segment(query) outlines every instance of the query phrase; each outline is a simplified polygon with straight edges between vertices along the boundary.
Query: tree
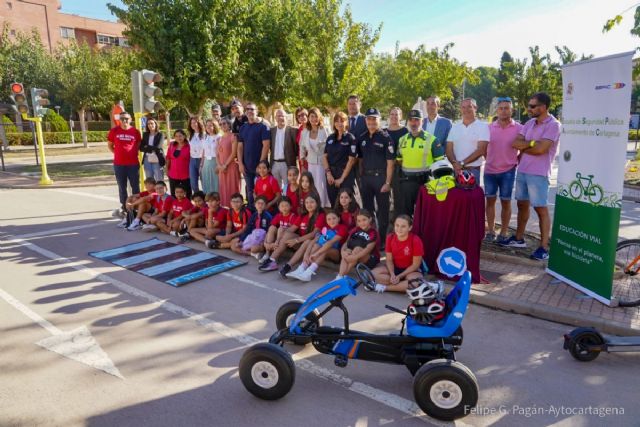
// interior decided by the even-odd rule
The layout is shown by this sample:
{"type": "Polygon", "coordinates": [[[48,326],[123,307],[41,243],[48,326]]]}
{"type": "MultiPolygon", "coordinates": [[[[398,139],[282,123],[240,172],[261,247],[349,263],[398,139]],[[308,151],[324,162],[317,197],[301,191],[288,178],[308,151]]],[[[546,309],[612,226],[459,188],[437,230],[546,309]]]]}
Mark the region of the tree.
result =
{"type": "MultiPolygon", "coordinates": [[[[103,54],[94,51],[85,43],[80,44],[73,42],[66,45],[60,45],[57,49],[55,54],[59,68],[60,97],[66,102],[74,107],[79,115],[84,147],[87,147],[88,140],[86,130],[85,113],[88,108],[95,105],[105,105],[112,96],[109,92],[109,81],[111,71],[108,67],[103,54]]],[[[124,80],[129,81],[128,76],[119,76],[124,80]]]]}
{"type": "Polygon", "coordinates": [[[245,66],[242,62],[241,46],[245,46],[250,36],[248,20],[256,3],[248,0],[185,0],[181,1],[165,0],[124,0],[125,9],[108,3],[112,13],[128,27],[125,33],[131,44],[139,48],[145,67],[160,73],[165,79],[164,87],[168,96],[182,105],[191,113],[201,114],[206,100],[210,98],[218,99],[245,92],[240,78],[245,66]]]}

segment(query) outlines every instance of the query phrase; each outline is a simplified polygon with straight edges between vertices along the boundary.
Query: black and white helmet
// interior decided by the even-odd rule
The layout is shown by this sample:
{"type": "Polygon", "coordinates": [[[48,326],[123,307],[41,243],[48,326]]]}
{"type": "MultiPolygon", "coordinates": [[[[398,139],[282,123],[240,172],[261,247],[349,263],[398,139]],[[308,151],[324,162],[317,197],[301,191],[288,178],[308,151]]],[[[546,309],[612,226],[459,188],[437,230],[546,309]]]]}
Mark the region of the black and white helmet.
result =
{"type": "Polygon", "coordinates": [[[429,303],[441,295],[443,291],[443,286],[442,282],[432,282],[421,279],[415,279],[410,282],[410,287],[405,291],[414,304],[416,304],[420,306],[429,303]]]}

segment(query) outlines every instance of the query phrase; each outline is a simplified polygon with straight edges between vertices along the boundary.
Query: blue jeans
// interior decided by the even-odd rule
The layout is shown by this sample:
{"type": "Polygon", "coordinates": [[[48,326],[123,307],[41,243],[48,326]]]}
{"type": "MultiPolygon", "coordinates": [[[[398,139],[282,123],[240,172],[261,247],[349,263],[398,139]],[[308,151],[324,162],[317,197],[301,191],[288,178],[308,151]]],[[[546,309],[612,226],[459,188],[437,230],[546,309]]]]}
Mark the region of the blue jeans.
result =
{"type": "Polygon", "coordinates": [[[114,165],[114,170],[119,192],[119,200],[124,210],[126,202],[128,197],[127,180],[132,190],[132,194],[137,194],[140,192],[139,181],[139,165],[114,165]]]}
{"type": "Polygon", "coordinates": [[[515,165],[513,168],[505,172],[495,174],[487,173],[485,170],[484,177],[485,197],[496,197],[499,191],[501,201],[502,200],[511,200],[515,180],[516,170],[515,165]]]}
{"type": "Polygon", "coordinates": [[[146,178],[152,177],[157,181],[164,180],[164,172],[162,168],[159,163],[150,163],[145,157],[143,164],[146,178]]]}
{"type": "Polygon", "coordinates": [[[549,183],[549,180],[547,176],[536,175],[519,172],[517,172],[515,196],[516,200],[530,201],[531,207],[546,207],[547,203],[549,183]]]}
{"type": "Polygon", "coordinates": [[[189,165],[189,175],[191,190],[194,192],[199,191],[200,164],[202,159],[198,158],[191,158],[189,165]]]}
{"type": "Polygon", "coordinates": [[[255,172],[249,172],[245,169],[245,178],[246,190],[248,205],[249,209],[253,211],[254,207],[254,198],[253,191],[254,193],[255,182],[257,175],[255,172]]]}

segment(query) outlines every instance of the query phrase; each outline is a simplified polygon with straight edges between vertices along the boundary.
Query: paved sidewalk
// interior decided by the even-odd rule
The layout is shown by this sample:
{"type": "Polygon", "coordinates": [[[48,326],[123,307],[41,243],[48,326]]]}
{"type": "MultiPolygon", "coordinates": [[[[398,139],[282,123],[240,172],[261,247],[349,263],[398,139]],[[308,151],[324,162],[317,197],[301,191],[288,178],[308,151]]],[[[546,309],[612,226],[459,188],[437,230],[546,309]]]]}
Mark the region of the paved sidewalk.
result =
{"type": "MultiPolygon", "coordinates": [[[[471,301],[481,305],[576,326],[593,326],[604,332],[622,335],[638,334],[640,330],[640,308],[609,307],[588,296],[566,284],[558,281],[544,271],[545,264],[496,254],[488,251],[483,251],[481,257],[481,274],[490,283],[474,284],[472,289],[471,301]]],[[[573,328],[568,325],[567,332],[573,328]]]]}

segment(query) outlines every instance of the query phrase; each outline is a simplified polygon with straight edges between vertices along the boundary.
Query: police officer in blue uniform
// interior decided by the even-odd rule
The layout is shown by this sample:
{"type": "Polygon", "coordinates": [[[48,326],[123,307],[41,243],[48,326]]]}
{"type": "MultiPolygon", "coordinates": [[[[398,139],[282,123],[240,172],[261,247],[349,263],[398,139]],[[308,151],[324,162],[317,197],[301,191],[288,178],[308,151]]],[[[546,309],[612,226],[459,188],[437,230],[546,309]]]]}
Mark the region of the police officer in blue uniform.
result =
{"type": "Polygon", "coordinates": [[[389,224],[390,192],[396,154],[393,142],[389,134],[380,127],[380,112],[375,108],[369,108],[366,113],[367,132],[358,137],[356,142],[358,154],[360,161],[360,192],[364,209],[375,212],[381,241],[384,245],[389,224]],[[374,210],[374,201],[378,208],[374,210]]]}

